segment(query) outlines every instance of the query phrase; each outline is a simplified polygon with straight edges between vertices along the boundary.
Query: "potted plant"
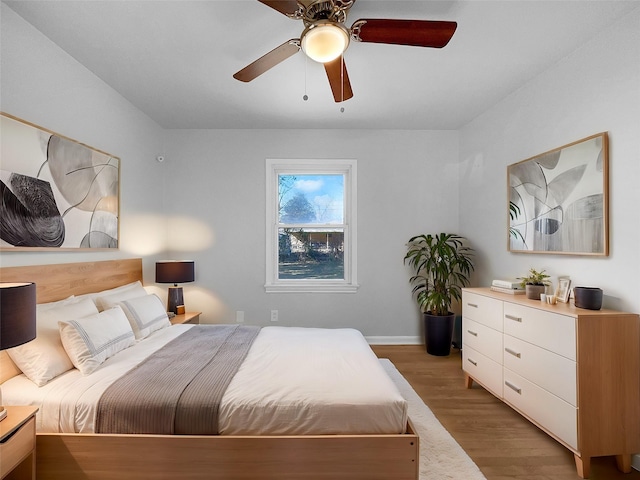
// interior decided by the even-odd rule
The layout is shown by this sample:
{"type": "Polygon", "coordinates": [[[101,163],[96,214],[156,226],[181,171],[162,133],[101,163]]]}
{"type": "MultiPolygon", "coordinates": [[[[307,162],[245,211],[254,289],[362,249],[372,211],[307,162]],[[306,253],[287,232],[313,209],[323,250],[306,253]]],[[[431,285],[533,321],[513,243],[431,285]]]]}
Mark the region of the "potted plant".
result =
{"type": "Polygon", "coordinates": [[[404,262],[413,268],[414,274],[410,279],[418,306],[423,314],[425,325],[425,343],[428,354],[443,356],[449,355],[450,351],[456,314],[451,311],[452,300],[461,300],[461,288],[468,285],[470,272],[474,269],[472,261],[473,249],[464,245],[465,238],[455,234],[441,233],[436,235],[426,234],[413,237],[408,242],[404,262]]]}
{"type": "Polygon", "coordinates": [[[546,289],[546,286],[551,283],[547,279],[551,277],[545,273],[545,270],[538,271],[532,268],[529,271],[527,276],[517,278],[521,280],[520,284],[525,290],[526,297],[530,299],[540,299],[540,294],[545,293],[546,289]]]}

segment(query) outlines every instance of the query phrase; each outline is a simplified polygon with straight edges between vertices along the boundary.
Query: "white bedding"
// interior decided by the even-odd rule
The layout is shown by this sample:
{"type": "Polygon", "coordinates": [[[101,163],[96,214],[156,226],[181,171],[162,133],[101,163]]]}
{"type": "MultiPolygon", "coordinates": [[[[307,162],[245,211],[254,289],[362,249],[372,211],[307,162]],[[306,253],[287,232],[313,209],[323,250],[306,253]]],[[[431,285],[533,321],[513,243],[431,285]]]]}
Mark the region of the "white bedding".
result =
{"type": "MultiPolygon", "coordinates": [[[[265,327],[261,331],[223,397],[220,409],[219,427],[221,434],[234,435],[270,434],[275,435],[404,433],[407,420],[407,404],[360,333],[352,329],[321,329],[286,327],[265,327]]],[[[92,374],[84,376],[74,368],[39,388],[22,374],[2,384],[3,403],[10,405],[38,405],[37,432],[93,433],[96,403],[109,385],[149,355],[188,329],[192,325],[175,325],[155,332],[148,337],[108,359],[92,374]]]]}

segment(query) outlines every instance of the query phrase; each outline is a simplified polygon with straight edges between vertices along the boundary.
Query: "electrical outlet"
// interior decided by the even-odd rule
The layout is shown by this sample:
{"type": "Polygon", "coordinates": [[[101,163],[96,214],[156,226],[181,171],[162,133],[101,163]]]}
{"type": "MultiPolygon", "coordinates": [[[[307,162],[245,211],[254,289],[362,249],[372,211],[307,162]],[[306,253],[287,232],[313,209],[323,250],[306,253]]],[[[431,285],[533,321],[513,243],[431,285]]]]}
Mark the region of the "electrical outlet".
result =
{"type": "Polygon", "coordinates": [[[277,322],[278,320],[278,310],[271,310],[271,321],[273,322],[277,322]]]}
{"type": "Polygon", "coordinates": [[[244,321],[244,311],[237,311],[236,314],[236,322],[239,323],[243,323],[244,321]]]}

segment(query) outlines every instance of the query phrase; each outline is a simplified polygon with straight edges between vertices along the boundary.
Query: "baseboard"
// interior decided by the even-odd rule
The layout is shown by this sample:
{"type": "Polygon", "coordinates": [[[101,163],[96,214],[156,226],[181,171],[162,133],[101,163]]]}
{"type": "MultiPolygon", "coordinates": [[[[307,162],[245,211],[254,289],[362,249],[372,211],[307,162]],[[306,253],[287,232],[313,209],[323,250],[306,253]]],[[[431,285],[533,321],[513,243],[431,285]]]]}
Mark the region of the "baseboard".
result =
{"type": "Polygon", "coordinates": [[[371,345],[418,345],[423,344],[423,339],[419,336],[365,336],[367,342],[371,345]]]}
{"type": "Polygon", "coordinates": [[[632,467],[636,470],[640,471],[640,454],[636,454],[632,456],[632,467]]]}

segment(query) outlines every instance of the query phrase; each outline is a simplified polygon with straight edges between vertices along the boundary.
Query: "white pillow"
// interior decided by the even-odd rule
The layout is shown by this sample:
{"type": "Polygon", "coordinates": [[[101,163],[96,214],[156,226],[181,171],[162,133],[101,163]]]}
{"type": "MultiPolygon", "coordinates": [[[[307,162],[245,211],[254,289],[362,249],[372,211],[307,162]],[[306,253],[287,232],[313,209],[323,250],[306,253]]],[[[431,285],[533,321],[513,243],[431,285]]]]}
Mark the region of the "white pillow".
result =
{"type": "Polygon", "coordinates": [[[36,305],[36,309],[37,313],[42,311],[61,306],[66,305],[73,303],[76,303],[80,300],[72,295],[64,299],[58,301],[38,304],[36,305]]]}
{"type": "Polygon", "coordinates": [[[99,311],[103,311],[112,308],[122,301],[143,296],[148,294],[148,293],[139,281],[112,290],[101,292],[93,297],[99,311]]]}
{"type": "Polygon", "coordinates": [[[99,313],[92,300],[86,299],[75,303],[66,305],[62,304],[54,305],[43,304],[36,307],[36,338],[30,342],[7,350],[10,357],[21,371],[38,386],[42,386],[57,376],[73,368],[72,363],[63,347],[59,332],[58,322],[99,313]]]}
{"type": "Polygon", "coordinates": [[[123,310],[129,321],[136,338],[141,339],[146,337],[152,332],[171,325],[166,311],[161,300],[154,294],[151,294],[123,301],[118,304],[123,310]]]}
{"type": "Polygon", "coordinates": [[[97,299],[101,297],[105,297],[109,295],[114,295],[120,293],[124,293],[130,290],[137,290],[136,298],[147,293],[147,292],[142,285],[139,280],[134,282],[128,283],[125,285],[121,285],[118,287],[112,288],[98,292],[87,293],[80,295],[76,295],[75,299],[76,298],[81,299],[89,298],[95,303],[100,311],[100,304],[97,303],[97,299]]]}
{"type": "Polygon", "coordinates": [[[62,343],[73,364],[82,374],[86,375],[91,373],[108,358],[135,343],[135,337],[128,320],[121,308],[117,307],[92,315],[78,319],[58,322],[62,343]]]}

